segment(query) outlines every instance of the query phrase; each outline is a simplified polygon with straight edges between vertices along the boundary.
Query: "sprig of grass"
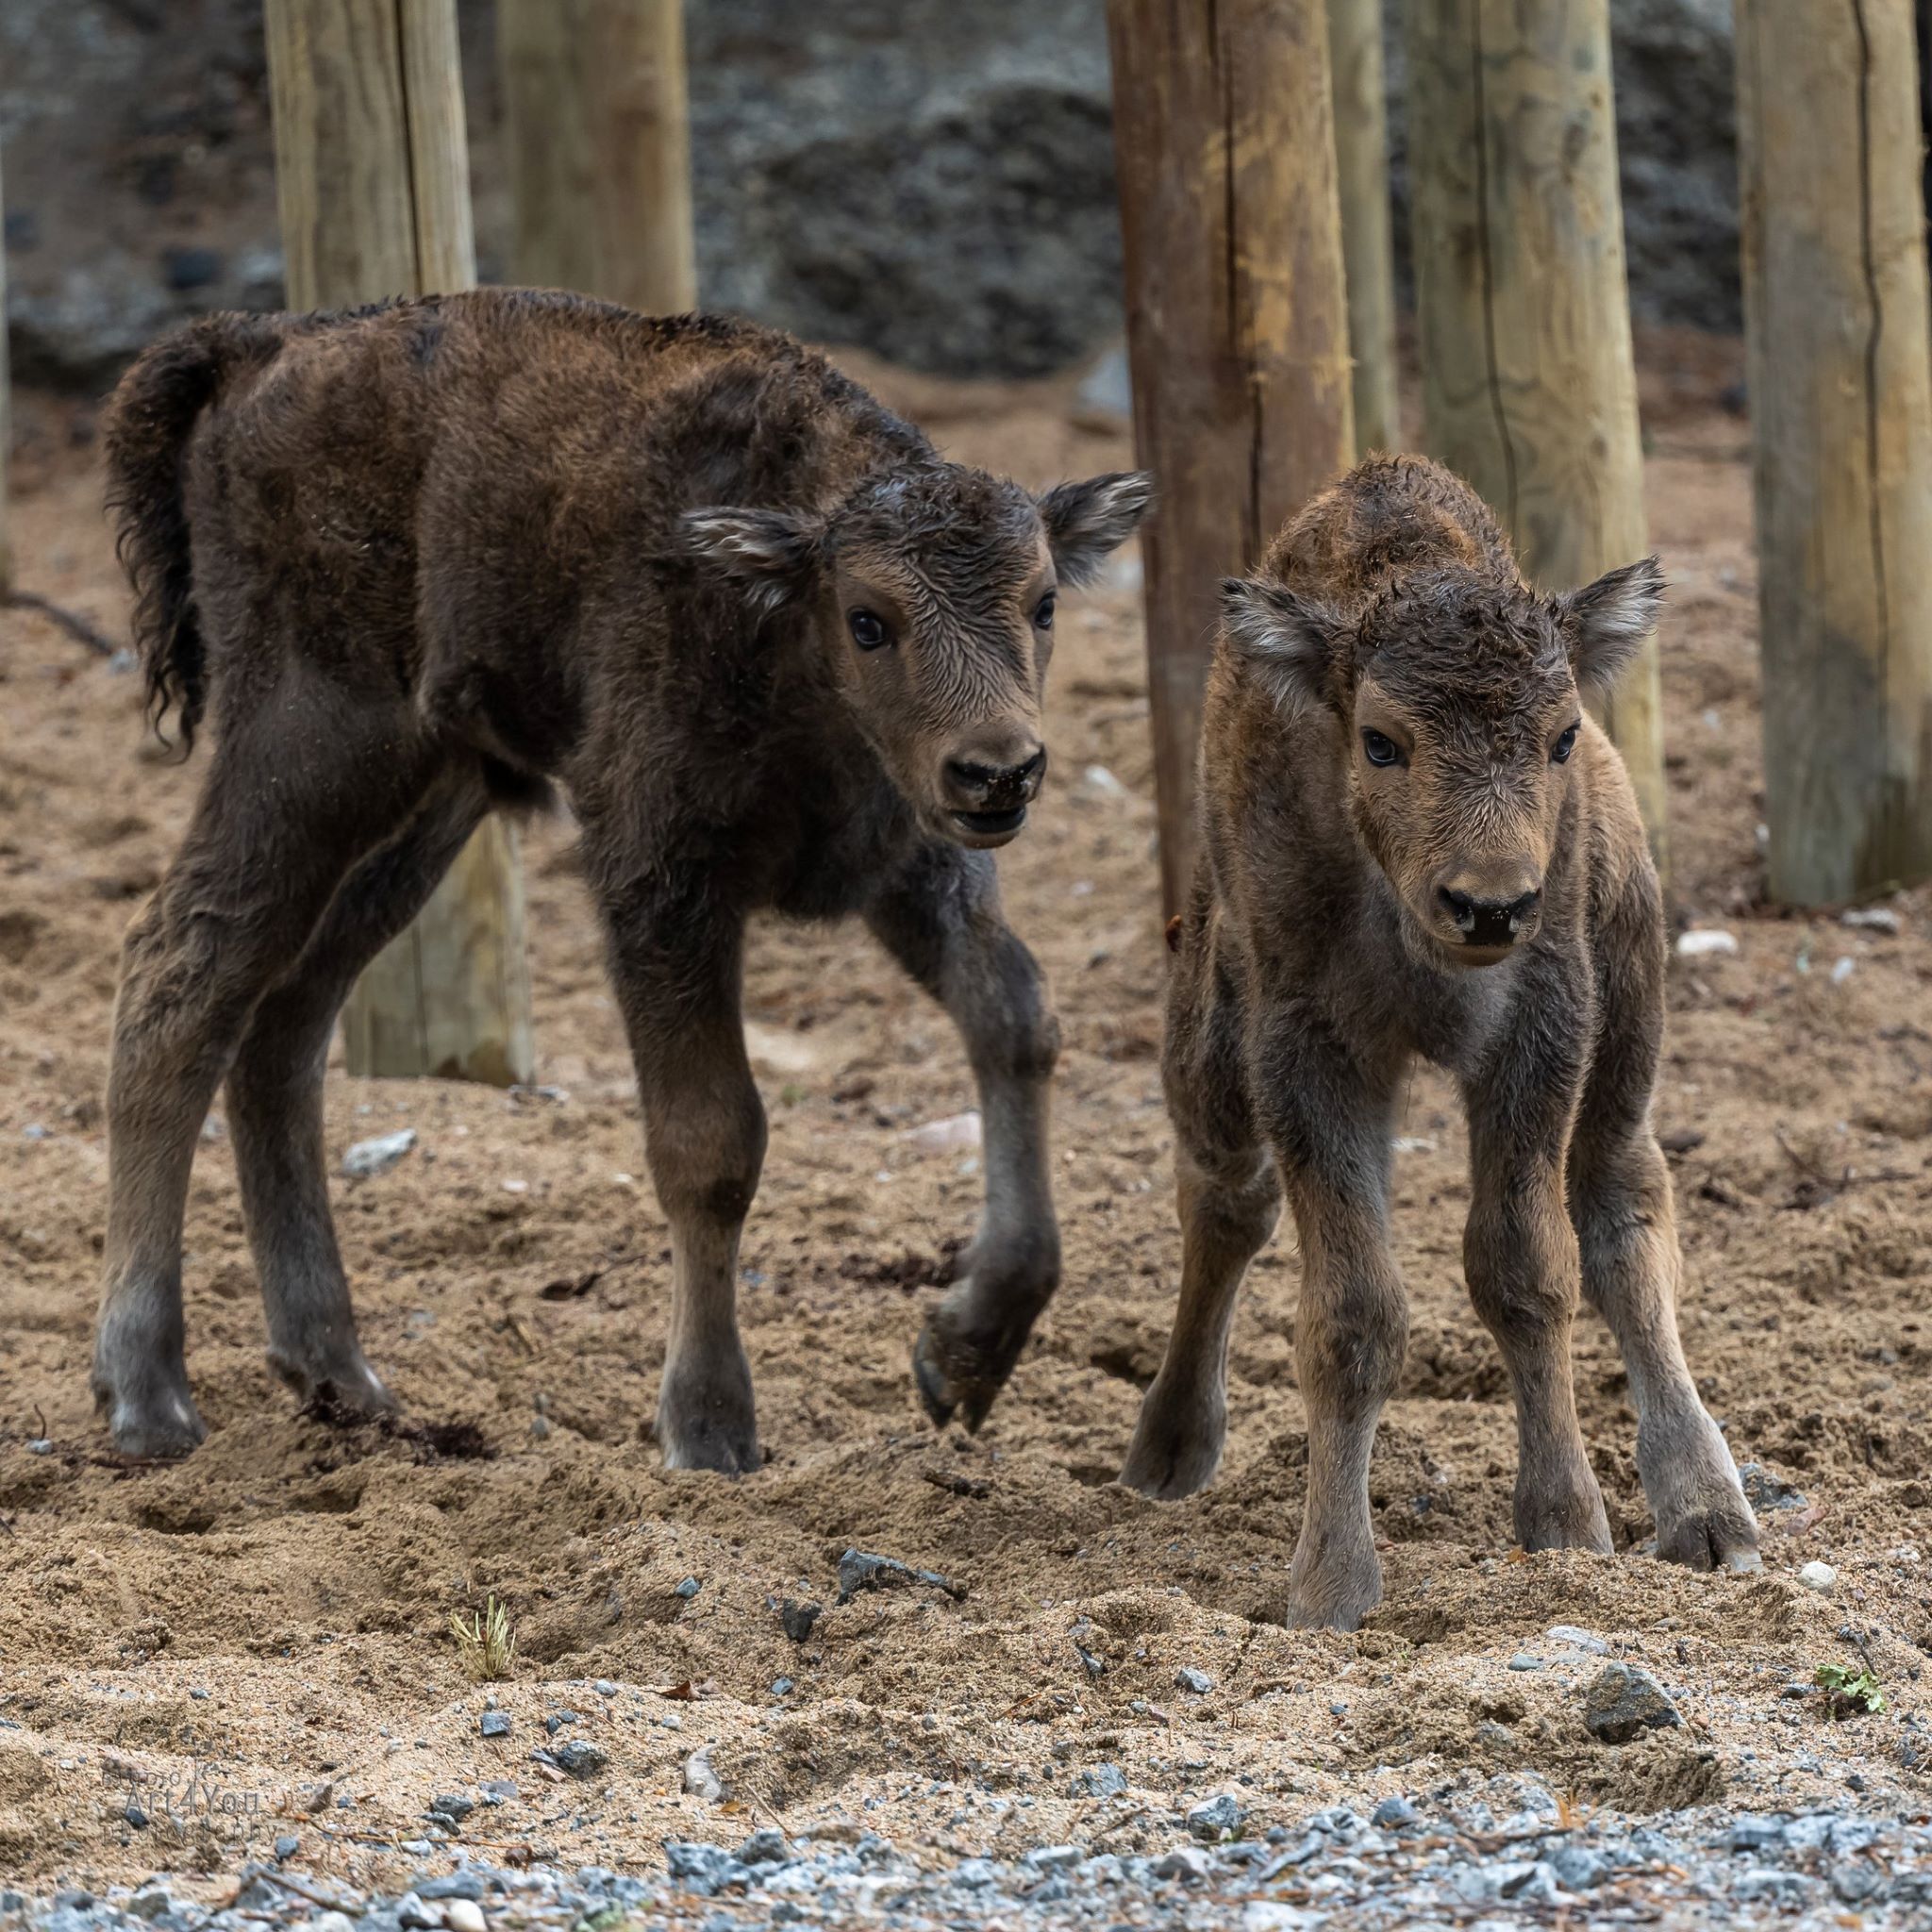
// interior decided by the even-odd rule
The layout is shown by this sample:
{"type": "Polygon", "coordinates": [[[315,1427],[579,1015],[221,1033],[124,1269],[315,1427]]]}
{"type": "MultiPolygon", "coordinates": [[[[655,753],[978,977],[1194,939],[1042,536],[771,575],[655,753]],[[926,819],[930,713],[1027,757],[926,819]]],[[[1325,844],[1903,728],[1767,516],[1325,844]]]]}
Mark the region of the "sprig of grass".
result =
{"type": "Polygon", "coordinates": [[[467,1675],[476,1682],[503,1682],[513,1677],[516,1662],[517,1640],[507,1607],[492,1595],[487,1599],[485,1609],[474,1613],[467,1622],[461,1613],[452,1614],[449,1625],[458,1648],[459,1663],[467,1675]]]}
{"type": "Polygon", "coordinates": [[[1846,1719],[1858,1715],[1875,1715],[1885,1711],[1887,1700],[1875,1675],[1868,1666],[1856,1669],[1840,1664],[1824,1664],[1817,1668],[1813,1680],[1825,1694],[1828,1711],[1834,1719],[1846,1719]]]}

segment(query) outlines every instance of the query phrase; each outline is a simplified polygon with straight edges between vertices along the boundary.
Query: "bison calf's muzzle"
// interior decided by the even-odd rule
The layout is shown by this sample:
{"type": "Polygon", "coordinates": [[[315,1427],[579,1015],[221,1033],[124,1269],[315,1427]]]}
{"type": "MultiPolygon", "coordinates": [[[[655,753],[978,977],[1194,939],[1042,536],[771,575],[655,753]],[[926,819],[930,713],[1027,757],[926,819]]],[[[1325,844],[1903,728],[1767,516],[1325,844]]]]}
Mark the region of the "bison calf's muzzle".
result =
{"type": "Polygon", "coordinates": [[[1450,943],[1465,963],[1475,965],[1492,963],[1507,956],[1519,942],[1533,937],[1539,922],[1541,895],[1540,885],[1517,891],[1484,891],[1466,880],[1438,886],[1437,902],[1457,938],[1450,943]]]}
{"type": "Polygon", "coordinates": [[[1017,762],[992,762],[971,754],[947,759],[943,771],[943,788],[954,820],[970,844],[990,848],[1007,842],[1024,825],[1029,807],[1039,794],[1047,766],[1046,749],[1038,745],[1017,762]]]}

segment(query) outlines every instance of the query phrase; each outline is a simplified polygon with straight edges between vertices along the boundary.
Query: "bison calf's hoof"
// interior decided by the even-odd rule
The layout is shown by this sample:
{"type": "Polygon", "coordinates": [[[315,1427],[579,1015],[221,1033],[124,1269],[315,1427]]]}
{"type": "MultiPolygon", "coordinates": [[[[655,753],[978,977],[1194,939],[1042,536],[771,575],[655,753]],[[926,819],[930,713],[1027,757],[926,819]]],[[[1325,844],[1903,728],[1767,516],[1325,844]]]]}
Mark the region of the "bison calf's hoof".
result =
{"type": "Polygon", "coordinates": [[[658,1438],[666,1469],[707,1471],[734,1476],[752,1473],[763,1467],[749,1369],[741,1353],[737,1360],[704,1375],[679,1370],[668,1370],[658,1411],[658,1438]]]}
{"type": "Polygon", "coordinates": [[[116,1448],[125,1456],[142,1459],[173,1459],[191,1454],[208,1433],[184,1380],[152,1375],[115,1385],[96,1373],[93,1387],[97,1406],[106,1412],[108,1428],[116,1448]]]}
{"type": "Polygon", "coordinates": [[[942,1428],[957,1416],[969,1432],[976,1434],[1008,1380],[1031,1328],[1031,1312],[1024,1321],[1009,1324],[988,1337],[958,1332],[948,1318],[950,1295],[920,1335],[913,1356],[914,1377],[923,1405],[935,1425],[942,1428]]]}
{"type": "Polygon", "coordinates": [[[1372,1548],[1349,1559],[1329,1561],[1314,1574],[1304,1574],[1299,1564],[1291,1568],[1285,1622],[1289,1628],[1311,1629],[1329,1628],[1351,1633],[1358,1628],[1364,1617],[1379,1604],[1383,1595],[1381,1565],[1372,1548]]]}
{"type": "Polygon", "coordinates": [[[1178,1500],[1204,1489],[1216,1475],[1224,1444],[1225,1412],[1223,1403],[1202,1399],[1180,1403],[1168,1396],[1158,1379],[1148,1391],[1119,1481],[1155,1500],[1178,1500]]]}
{"type": "Polygon", "coordinates": [[[314,1407],[351,1420],[394,1415],[398,1408],[397,1401],[353,1344],[346,1350],[305,1358],[274,1348],[269,1351],[270,1365],[286,1385],[314,1407]]]}
{"type": "Polygon", "coordinates": [[[1685,1506],[1680,1512],[1658,1516],[1657,1548],[1658,1557],[1700,1572],[1723,1569],[1737,1574],[1752,1574],[1762,1570],[1756,1522],[1740,1491],[1685,1506]]]}

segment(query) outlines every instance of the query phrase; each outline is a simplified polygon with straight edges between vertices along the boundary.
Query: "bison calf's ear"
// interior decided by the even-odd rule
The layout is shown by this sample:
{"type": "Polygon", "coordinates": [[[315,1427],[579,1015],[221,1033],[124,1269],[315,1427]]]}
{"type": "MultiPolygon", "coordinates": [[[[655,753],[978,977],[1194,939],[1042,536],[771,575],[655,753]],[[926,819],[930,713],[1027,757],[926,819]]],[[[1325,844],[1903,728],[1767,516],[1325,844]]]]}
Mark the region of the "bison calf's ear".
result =
{"type": "Polygon", "coordinates": [[[682,521],[691,553],[741,582],[754,601],[762,608],[772,608],[798,594],[809,579],[815,556],[817,529],[803,520],[779,512],[749,508],[708,508],[687,512],[682,521]]]}
{"type": "Polygon", "coordinates": [[[1107,557],[1134,532],[1153,502],[1153,478],[1145,472],[1111,473],[1079,482],[1061,484],[1036,499],[1059,580],[1076,587],[1091,581],[1107,557]]]}
{"type": "Polygon", "coordinates": [[[1666,583],[1657,559],[1654,555],[1607,573],[1591,584],[1557,598],[1558,609],[1569,635],[1573,666],[1578,685],[1600,692],[1612,687],[1655,627],[1666,583]]]}
{"type": "Polygon", "coordinates": [[[1341,620],[1325,607],[1302,598],[1280,585],[1240,578],[1225,578],[1220,587],[1224,633],[1238,658],[1246,663],[1280,706],[1292,712],[1326,702],[1330,695],[1341,620]]]}

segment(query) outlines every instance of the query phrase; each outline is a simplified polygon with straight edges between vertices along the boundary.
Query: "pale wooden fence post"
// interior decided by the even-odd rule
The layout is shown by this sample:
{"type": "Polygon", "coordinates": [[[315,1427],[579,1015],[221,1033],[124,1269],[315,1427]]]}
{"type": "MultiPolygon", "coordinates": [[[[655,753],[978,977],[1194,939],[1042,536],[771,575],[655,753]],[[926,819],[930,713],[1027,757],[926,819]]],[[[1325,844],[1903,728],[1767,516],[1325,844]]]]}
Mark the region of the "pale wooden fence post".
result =
{"type": "MultiPolygon", "coordinates": [[[[11,446],[10,383],[7,322],[7,282],[4,242],[0,242],[0,602],[10,596],[14,584],[14,562],[11,543],[8,491],[8,471],[11,446]]],[[[4,186],[0,186],[0,223],[4,223],[4,186]]]]}
{"type": "Polygon", "coordinates": [[[1353,404],[1357,448],[1363,453],[1400,448],[1384,49],[1380,0],[1327,0],[1334,130],[1353,372],[1353,404]]]}
{"type": "MultiPolygon", "coordinates": [[[[393,296],[459,291],[475,284],[475,261],[454,0],[267,0],[266,13],[278,193],[290,305],[296,309],[348,307],[393,296]]],[[[342,1014],[349,1069],[357,1074],[464,1077],[504,1084],[531,1078],[533,1058],[521,875],[513,828],[493,815],[476,833],[414,925],[370,965],[342,1014]]]]}
{"type": "Polygon", "coordinates": [[[514,211],[514,273],[523,283],[577,290],[655,315],[687,311],[696,301],[682,0],[498,0],[498,39],[514,211]]]}
{"type": "MultiPolygon", "coordinates": [[[[1528,576],[1548,589],[1574,587],[1648,550],[1612,103],[1607,0],[1428,0],[1408,8],[1408,110],[1412,217],[1427,451],[1472,483],[1504,520],[1528,576]]],[[[1629,770],[1661,870],[1668,855],[1657,643],[1651,640],[1604,708],[1604,720],[1629,770]]]]}
{"type": "Polygon", "coordinates": [[[1141,536],[1163,903],[1173,912],[1186,894],[1194,847],[1193,796],[1205,674],[1216,628],[1218,578],[1251,568],[1285,519],[1352,459],[1354,444],[1348,337],[1323,0],[1222,0],[1213,8],[1170,0],[1110,0],[1108,17],[1138,458],[1158,477],[1160,503],[1141,536]]]}
{"type": "Polygon", "coordinates": [[[1909,0],[1864,0],[1854,8],[1816,8],[1739,0],[1736,22],[1748,379],[1755,463],[1770,887],[1777,899],[1825,905],[1932,875],[1932,377],[1915,31],[1909,0]]]}

